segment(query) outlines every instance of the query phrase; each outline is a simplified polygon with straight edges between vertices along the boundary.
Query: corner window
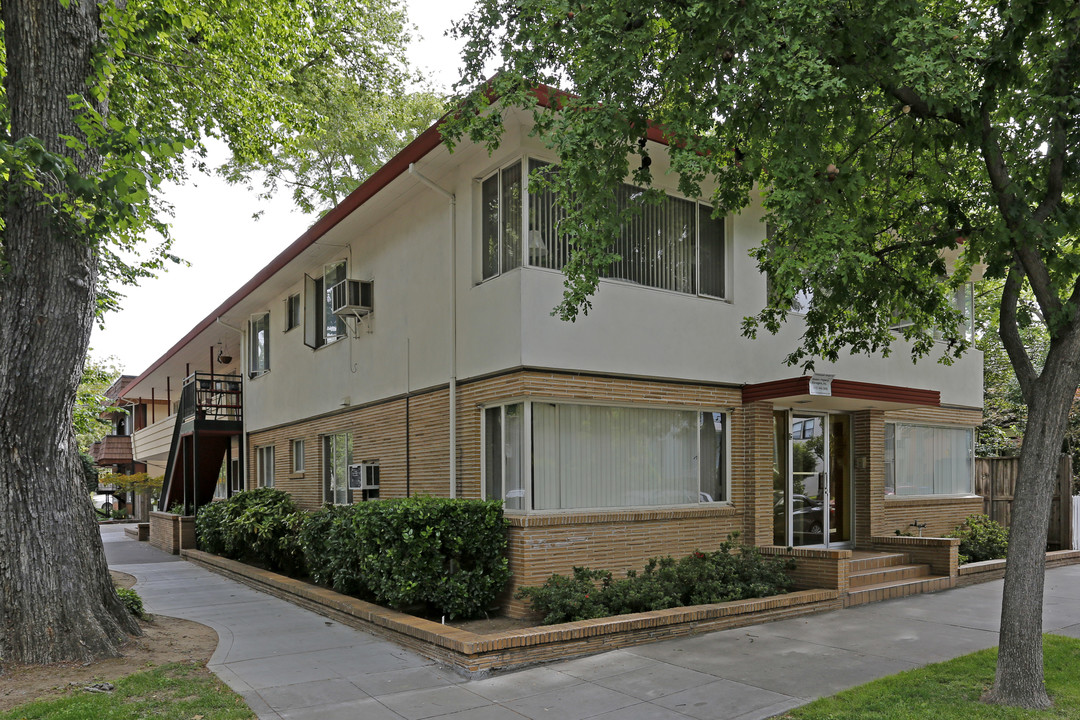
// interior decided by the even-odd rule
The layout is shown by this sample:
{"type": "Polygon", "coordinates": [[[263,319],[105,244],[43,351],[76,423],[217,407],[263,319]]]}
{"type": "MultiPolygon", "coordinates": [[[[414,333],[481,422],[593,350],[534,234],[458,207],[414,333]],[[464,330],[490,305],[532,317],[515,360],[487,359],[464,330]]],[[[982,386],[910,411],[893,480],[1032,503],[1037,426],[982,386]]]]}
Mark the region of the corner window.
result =
{"type": "Polygon", "coordinates": [[[508,510],[549,510],[661,506],[719,502],[728,500],[728,419],[725,413],[633,407],[615,407],[533,402],[486,408],[484,412],[485,496],[502,498],[508,510]]]}
{"type": "Polygon", "coordinates": [[[299,293],[287,297],[285,304],[285,324],[284,331],[287,332],[301,324],[301,305],[300,301],[301,297],[299,293]]]}
{"type": "Polygon", "coordinates": [[[270,341],[269,334],[270,313],[265,313],[257,315],[253,315],[249,322],[249,377],[256,377],[263,374],[269,370],[269,345],[270,341]]]}
{"type": "MultiPolygon", "coordinates": [[[[713,208],[709,205],[664,194],[659,203],[645,202],[633,220],[623,227],[612,248],[620,257],[603,276],[643,286],[719,298],[726,298],[726,248],[724,221],[712,217],[713,208]]],[[[528,259],[530,266],[561,270],[569,259],[570,249],[567,237],[558,230],[566,212],[557,204],[553,191],[528,186],[528,259]]],[[[620,184],[613,192],[620,212],[641,201],[644,190],[629,184],[620,184]]],[[[557,166],[529,158],[528,165],[530,173],[548,174],[557,171],[557,166]]]]}
{"type": "Polygon", "coordinates": [[[292,473],[301,473],[305,471],[305,465],[304,450],[305,444],[303,439],[298,439],[291,442],[292,468],[292,473]]]}
{"type": "Polygon", "coordinates": [[[333,314],[332,307],[331,288],[346,278],[346,262],[342,260],[325,266],[322,275],[316,278],[305,275],[304,323],[305,327],[305,344],[315,349],[334,342],[344,336],[346,332],[345,320],[333,314]]]}
{"type": "Polygon", "coordinates": [[[892,423],[886,423],[884,429],[885,495],[972,494],[974,465],[973,432],[972,428],[963,428],[892,423]]]}
{"type": "Polygon", "coordinates": [[[256,447],[256,480],[258,486],[271,488],[275,486],[274,465],[274,446],[266,446],[256,447]]]}
{"type": "Polygon", "coordinates": [[[323,437],[323,492],[324,502],[331,504],[350,504],[353,500],[353,494],[349,486],[349,466],[352,454],[350,433],[340,433],[323,437]]]}
{"type": "Polygon", "coordinates": [[[482,212],[481,231],[482,253],[482,277],[486,280],[521,265],[522,193],[522,174],[520,161],[495,173],[482,182],[482,212]]]}

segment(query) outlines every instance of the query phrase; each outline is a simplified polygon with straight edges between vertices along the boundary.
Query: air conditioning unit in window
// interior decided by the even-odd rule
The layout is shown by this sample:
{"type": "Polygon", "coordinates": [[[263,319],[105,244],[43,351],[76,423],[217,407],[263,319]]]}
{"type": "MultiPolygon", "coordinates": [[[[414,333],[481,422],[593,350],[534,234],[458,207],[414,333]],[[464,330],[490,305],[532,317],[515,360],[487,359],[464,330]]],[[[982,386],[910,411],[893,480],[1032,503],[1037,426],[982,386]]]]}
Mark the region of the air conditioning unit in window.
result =
{"type": "Polygon", "coordinates": [[[331,297],[331,310],[335,315],[360,317],[373,312],[373,281],[352,280],[346,279],[331,287],[330,291],[331,297]]]}

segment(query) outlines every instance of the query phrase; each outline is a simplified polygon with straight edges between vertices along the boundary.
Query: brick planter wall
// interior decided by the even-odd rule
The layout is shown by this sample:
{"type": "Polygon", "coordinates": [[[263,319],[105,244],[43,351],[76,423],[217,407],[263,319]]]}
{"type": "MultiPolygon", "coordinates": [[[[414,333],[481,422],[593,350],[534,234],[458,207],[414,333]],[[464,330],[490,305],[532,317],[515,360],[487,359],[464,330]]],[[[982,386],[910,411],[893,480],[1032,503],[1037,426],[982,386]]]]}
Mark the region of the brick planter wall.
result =
{"type": "Polygon", "coordinates": [[[182,516],[160,511],[152,511],[148,514],[150,519],[149,532],[149,543],[154,547],[174,555],[179,554],[181,549],[195,548],[195,518],[191,516],[182,516]]]}
{"type": "Polygon", "coordinates": [[[796,562],[795,569],[787,572],[794,582],[794,589],[798,590],[816,588],[835,589],[843,596],[848,590],[848,581],[849,565],[853,551],[846,549],[792,548],[776,546],[758,548],[762,555],[773,557],[794,558],[796,562]]]}

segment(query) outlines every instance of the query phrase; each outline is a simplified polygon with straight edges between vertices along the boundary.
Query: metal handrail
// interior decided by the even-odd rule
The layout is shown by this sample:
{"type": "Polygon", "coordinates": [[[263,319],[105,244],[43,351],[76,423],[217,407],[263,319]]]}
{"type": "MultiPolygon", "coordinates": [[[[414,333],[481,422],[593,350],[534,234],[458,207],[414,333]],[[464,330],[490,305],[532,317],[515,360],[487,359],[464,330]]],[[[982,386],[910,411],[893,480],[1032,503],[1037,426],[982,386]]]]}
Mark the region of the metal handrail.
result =
{"type": "Polygon", "coordinates": [[[182,388],[178,412],[185,420],[242,421],[242,378],[239,374],[223,375],[211,373],[196,372],[185,378],[182,388]]]}

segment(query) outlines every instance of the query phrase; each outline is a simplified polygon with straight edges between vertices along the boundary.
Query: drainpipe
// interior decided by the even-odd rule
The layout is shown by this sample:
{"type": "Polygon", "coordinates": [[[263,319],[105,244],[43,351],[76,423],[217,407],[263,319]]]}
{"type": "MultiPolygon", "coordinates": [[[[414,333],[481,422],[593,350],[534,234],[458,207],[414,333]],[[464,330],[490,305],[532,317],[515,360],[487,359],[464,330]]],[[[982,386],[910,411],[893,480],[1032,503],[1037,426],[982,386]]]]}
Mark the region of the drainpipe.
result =
{"type": "MultiPolygon", "coordinates": [[[[245,353],[247,349],[242,329],[229,325],[217,317],[214,322],[234,331],[239,335],[239,363],[242,392],[242,397],[246,398],[247,392],[247,376],[244,370],[246,363],[245,353]]],[[[244,481],[244,487],[247,488],[247,432],[248,416],[242,400],[241,407],[241,419],[242,425],[239,450],[240,458],[240,473],[244,481]]]]}
{"type": "Polygon", "coordinates": [[[450,258],[450,295],[449,299],[450,315],[450,377],[449,381],[450,467],[450,498],[456,498],[457,459],[456,454],[456,431],[457,361],[456,352],[457,348],[456,277],[456,196],[444,189],[423,175],[415,169],[414,163],[409,163],[409,173],[415,176],[425,185],[446,198],[449,204],[450,258]]]}

